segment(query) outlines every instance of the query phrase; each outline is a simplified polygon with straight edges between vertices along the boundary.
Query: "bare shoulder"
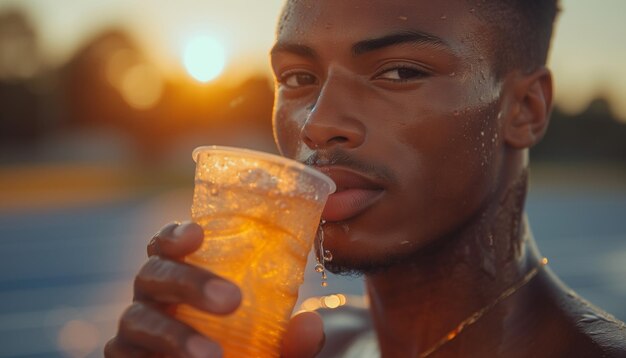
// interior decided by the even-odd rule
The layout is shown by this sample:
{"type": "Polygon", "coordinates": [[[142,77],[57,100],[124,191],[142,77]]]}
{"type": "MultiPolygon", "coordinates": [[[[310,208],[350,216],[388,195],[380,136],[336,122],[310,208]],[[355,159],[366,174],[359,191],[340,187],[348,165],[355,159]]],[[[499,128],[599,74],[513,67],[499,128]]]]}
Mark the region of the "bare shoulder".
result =
{"type": "Polygon", "coordinates": [[[591,348],[596,350],[602,357],[626,357],[626,324],[613,316],[582,298],[574,294],[570,302],[570,310],[568,313],[578,332],[585,337],[591,342],[591,348]]]}
{"type": "Polygon", "coordinates": [[[570,351],[578,356],[585,357],[626,357],[626,324],[578,295],[557,279],[553,292],[556,304],[571,332],[570,351]]]}

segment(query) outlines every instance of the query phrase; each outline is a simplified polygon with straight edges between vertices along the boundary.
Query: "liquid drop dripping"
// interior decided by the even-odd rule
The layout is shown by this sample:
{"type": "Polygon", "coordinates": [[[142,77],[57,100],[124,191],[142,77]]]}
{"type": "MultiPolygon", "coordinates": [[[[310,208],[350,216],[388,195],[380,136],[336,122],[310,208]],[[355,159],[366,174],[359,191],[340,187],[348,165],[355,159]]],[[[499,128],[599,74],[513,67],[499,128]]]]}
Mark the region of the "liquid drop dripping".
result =
{"type": "Polygon", "coordinates": [[[323,226],[326,222],[325,220],[321,220],[320,225],[317,232],[318,245],[319,245],[317,254],[316,255],[316,260],[317,262],[314,268],[316,272],[321,273],[322,280],[321,285],[323,287],[327,287],[327,275],[325,271],[325,262],[330,262],[332,259],[332,254],[329,250],[325,250],[323,246],[324,239],[324,235],[323,226]]]}
{"type": "Polygon", "coordinates": [[[317,263],[314,268],[316,272],[320,273],[324,273],[325,270],[324,269],[323,265],[321,263],[317,263]]]}

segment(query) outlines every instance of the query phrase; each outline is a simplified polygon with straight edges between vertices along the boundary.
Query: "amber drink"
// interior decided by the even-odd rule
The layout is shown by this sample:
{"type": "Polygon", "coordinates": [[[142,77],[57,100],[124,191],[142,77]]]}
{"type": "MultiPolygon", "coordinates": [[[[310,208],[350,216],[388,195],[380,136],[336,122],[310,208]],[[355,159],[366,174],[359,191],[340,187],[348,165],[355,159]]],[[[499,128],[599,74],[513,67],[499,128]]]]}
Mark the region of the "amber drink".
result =
{"type": "Polygon", "coordinates": [[[335,189],[335,184],[323,174],[298,162],[274,155],[242,149],[212,146],[195,149],[193,156],[196,163],[196,171],[192,213],[193,219],[203,227],[205,238],[202,248],[187,258],[188,262],[208,269],[237,283],[242,289],[243,303],[233,314],[226,316],[213,316],[184,305],[179,306],[176,313],[178,317],[220,344],[227,358],[252,357],[279,357],[281,339],[297,298],[298,289],[302,282],[307,255],[311,248],[326,199],[335,189]]]}

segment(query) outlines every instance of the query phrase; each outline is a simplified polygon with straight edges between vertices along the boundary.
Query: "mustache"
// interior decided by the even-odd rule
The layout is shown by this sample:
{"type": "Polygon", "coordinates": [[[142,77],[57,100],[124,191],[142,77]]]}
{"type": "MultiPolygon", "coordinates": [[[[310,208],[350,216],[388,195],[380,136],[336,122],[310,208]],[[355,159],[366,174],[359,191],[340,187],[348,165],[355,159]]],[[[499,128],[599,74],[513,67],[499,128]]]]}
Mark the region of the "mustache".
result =
{"type": "Polygon", "coordinates": [[[376,163],[356,157],[341,149],[335,149],[331,151],[319,151],[315,152],[302,162],[303,164],[316,167],[333,166],[339,166],[354,170],[377,179],[394,183],[396,182],[396,178],[391,169],[383,164],[376,163]]]}

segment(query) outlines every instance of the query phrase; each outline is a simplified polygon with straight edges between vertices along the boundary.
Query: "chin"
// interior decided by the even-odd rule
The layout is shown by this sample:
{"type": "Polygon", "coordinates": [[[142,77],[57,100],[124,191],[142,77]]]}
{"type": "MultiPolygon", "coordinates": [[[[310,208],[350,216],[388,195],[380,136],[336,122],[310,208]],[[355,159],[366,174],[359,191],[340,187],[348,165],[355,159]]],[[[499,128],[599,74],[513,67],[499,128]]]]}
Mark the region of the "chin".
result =
{"type": "Polygon", "coordinates": [[[393,232],[376,230],[369,225],[367,220],[357,220],[359,221],[327,223],[324,227],[324,248],[331,251],[334,260],[325,265],[330,272],[343,275],[359,275],[379,272],[400,264],[404,264],[416,260],[423,248],[430,245],[422,240],[418,240],[407,234],[407,230],[397,230],[393,232]]]}
{"type": "Polygon", "coordinates": [[[333,256],[333,261],[324,263],[325,268],[330,272],[337,275],[358,277],[359,276],[381,273],[386,271],[396,266],[408,264],[415,261],[420,253],[412,251],[406,250],[400,252],[386,253],[378,251],[371,252],[367,254],[357,254],[352,250],[347,252],[341,251],[336,252],[331,249],[333,256]]]}

